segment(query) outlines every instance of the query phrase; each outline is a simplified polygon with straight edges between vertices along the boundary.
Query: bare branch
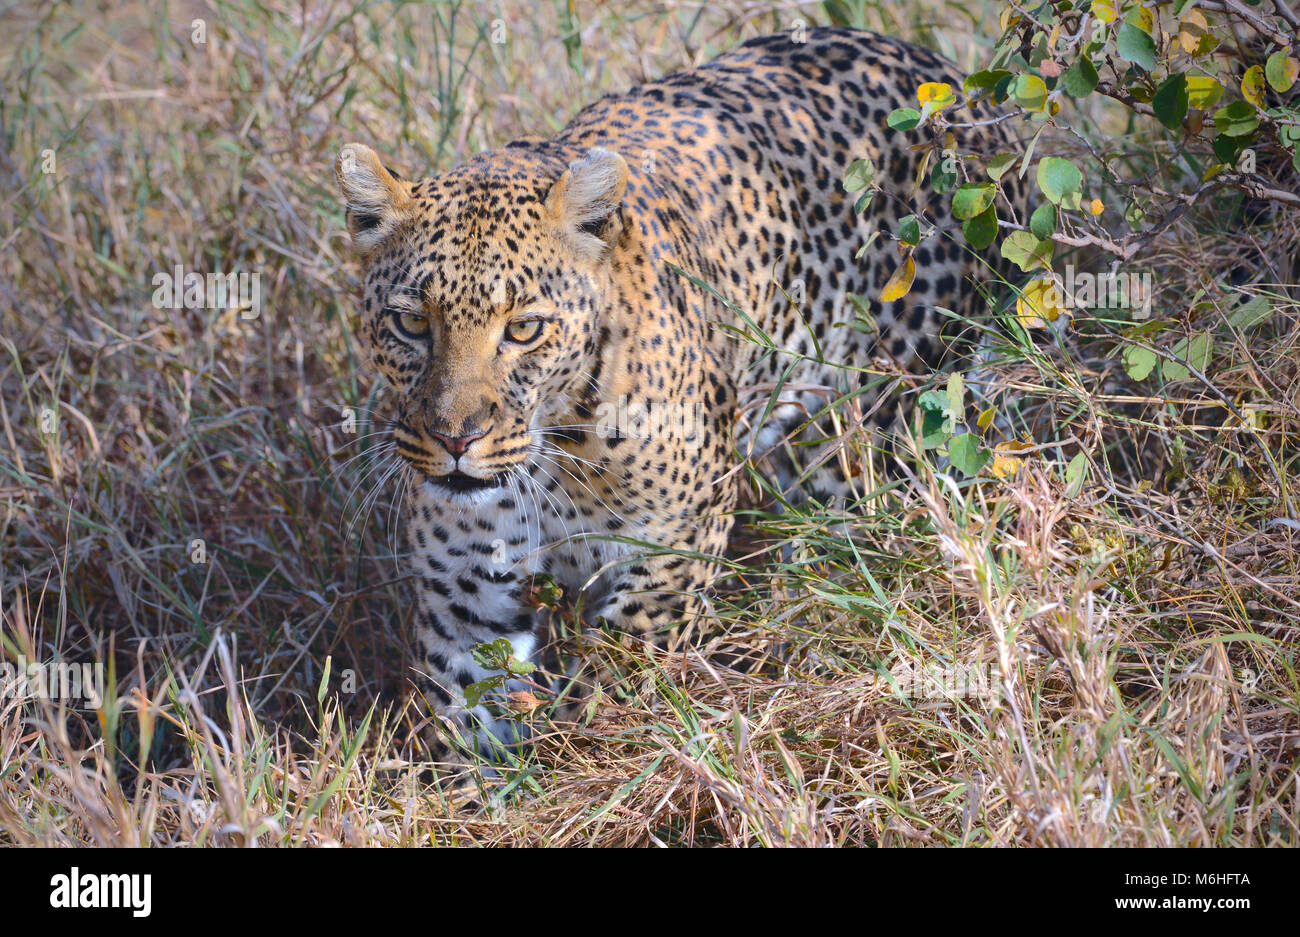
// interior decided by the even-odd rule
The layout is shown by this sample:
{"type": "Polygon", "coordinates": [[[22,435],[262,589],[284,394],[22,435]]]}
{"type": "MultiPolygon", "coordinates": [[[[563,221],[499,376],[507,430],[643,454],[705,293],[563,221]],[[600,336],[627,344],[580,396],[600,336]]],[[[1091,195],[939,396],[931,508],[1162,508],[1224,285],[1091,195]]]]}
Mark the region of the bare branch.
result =
{"type": "Polygon", "coordinates": [[[1263,178],[1256,174],[1223,173],[1221,175],[1227,185],[1237,189],[1253,198],[1279,202],[1283,204],[1300,207],[1300,195],[1290,191],[1269,186],[1263,178]]]}
{"type": "Polygon", "coordinates": [[[1202,10],[1227,13],[1235,13],[1248,23],[1257,33],[1286,48],[1292,44],[1292,38],[1286,34],[1278,30],[1274,26],[1251,11],[1237,0],[1224,0],[1220,2],[1213,0],[1202,0],[1197,4],[1202,10]]]}

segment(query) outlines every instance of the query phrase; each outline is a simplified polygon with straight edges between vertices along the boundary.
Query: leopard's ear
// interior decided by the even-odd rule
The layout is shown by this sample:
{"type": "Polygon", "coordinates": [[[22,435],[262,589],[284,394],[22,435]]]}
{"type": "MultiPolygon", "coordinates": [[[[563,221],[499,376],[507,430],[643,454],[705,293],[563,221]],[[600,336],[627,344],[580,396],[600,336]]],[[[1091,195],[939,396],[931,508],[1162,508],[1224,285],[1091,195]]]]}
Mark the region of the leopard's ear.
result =
{"type": "Polygon", "coordinates": [[[383,165],[373,150],[362,144],[352,143],[342,147],[336,161],[336,177],[346,205],[348,230],[357,249],[365,253],[390,234],[398,219],[401,211],[410,201],[409,193],[400,179],[383,165]]]}
{"type": "Polygon", "coordinates": [[[546,207],[575,248],[593,260],[603,257],[617,240],[622,229],[618,212],[625,193],[628,174],[627,164],[619,154],[601,148],[592,148],[581,158],[571,163],[547,196],[546,207]]]}

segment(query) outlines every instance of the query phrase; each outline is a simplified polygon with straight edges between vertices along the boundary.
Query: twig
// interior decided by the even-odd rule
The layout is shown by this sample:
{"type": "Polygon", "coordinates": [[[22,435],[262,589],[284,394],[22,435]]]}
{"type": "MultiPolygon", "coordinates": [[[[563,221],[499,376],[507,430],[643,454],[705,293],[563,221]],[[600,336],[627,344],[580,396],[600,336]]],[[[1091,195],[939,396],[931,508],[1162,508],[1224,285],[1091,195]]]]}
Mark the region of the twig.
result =
{"type": "MultiPolygon", "coordinates": [[[[1198,5],[1201,9],[1216,12],[1235,13],[1243,19],[1258,33],[1286,48],[1292,45],[1293,39],[1288,35],[1277,30],[1270,24],[1256,15],[1236,0],[1224,0],[1220,3],[1213,0],[1199,0],[1198,5]]],[[[1295,26],[1295,22],[1291,22],[1291,26],[1295,26]]]]}
{"type": "Polygon", "coordinates": [[[1293,192],[1268,186],[1263,178],[1255,174],[1225,173],[1220,174],[1226,184],[1243,192],[1252,198],[1275,201],[1285,204],[1300,207],[1300,195],[1293,192]]]}

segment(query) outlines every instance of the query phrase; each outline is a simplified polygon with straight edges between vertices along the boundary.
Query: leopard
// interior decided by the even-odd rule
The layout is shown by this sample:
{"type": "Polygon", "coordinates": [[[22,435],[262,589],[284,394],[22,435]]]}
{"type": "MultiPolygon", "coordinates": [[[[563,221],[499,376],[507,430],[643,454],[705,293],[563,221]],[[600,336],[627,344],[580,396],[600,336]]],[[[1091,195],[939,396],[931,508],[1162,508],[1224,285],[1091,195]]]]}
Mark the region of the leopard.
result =
{"type": "MultiPolygon", "coordinates": [[[[912,130],[891,126],[890,114],[917,105],[923,82],[962,87],[956,65],[932,50],[862,29],[820,27],[753,38],[707,62],[596,100],[553,137],[523,137],[435,175],[408,181],[364,143],[342,146],[334,167],[363,281],[358,338],[395,395],[390,439],[408,477],[403,498],[416,668],[438,719],[464,734],[483,756],[526,742],[527,728],[502,702],[511,692],[537,692],[537,679],[496,671],[483,646],[507,647],[516,661],[537,664],[543,656],[546,609],[534,600],[542,580],[581,597],[581,629],[620,636],[651,655],[679,647],[701,629],[735,523],[742,463],[757,451],[785,453],[781,473],[855,491],[853,471],[822,427],[829,400],[857,400],[864,425],[887,429],[900,419],[879,374],[935,373],[953,355],[948,324],[970,314],[986,259],[966,242],[950,202],[920,177],[947,153],[994,153],[1013,142],[988,105],[964,100],[912,130]],[[902,262],[896,227],[909,214],[924,222],[910,290],[895,300],[878,298],[902,262]],[[864,159],[874,168],[871,200],[845,187],[846,172],[864,159]]],[[[600,684],[572,663],[556,677],[581,701],[600,684]]]]}

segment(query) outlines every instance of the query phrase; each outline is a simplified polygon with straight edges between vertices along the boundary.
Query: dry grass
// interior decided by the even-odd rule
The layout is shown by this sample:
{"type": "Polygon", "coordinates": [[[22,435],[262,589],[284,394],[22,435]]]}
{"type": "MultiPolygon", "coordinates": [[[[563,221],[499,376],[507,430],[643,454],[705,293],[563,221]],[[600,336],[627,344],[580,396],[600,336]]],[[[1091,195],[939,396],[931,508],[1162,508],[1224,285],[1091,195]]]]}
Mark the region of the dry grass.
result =
{"type": "MultiPolygon", "coordinates": [[[[0,843],[60,845],[563,844],[1271,845],[1296,843],[1300,716],[1296,653],[1300,608],[1300,311],[1293,288],[1272,287],[1273,317],[1244,334],[1224,324],[1239,297],[1215,280],[1243,245],[1190,218],[1151,248],[1162,302],[1181,326],[1218,329],[1208,380],[1172,383],[1159,393],[1125,380],[1103,336],[1072,335],[1066,344],[1007,342],[974,391],[999,405],[1000,431],[1045,443],[1011,479],[956,484],[922,459],[909,459],[912,482],[849,517],[827,517],[814,506],[749,519],[764,554],[737,566],[704,645],[666,661],[606,648],[630,671],[627,696],[608,702],[582,731],[546,734],[473,809],[448,803],[427,784],[403,641],[406,603],[388,487],[373,476],[364,421],[385,402],[380,384],[359,368],[351,318],[355,278],[329,169],[335,148],[353,138],[375,144],[411,173],[438,171],[487,146],[560,127],[581,101],[712,54],[742,37],[826,16],[820,3],[579,3],[580,43],[564,43],[563,3],[501,3],[508,43],[485,41],[499,8],[238,0],[144,5],[45,4],[1,18],[0,375],[0,567],[5,658],[107,662],[108,688],[98,709],[0,697],[0,843]],[[261,273],[263,314],[154,308],[151,278],[175,267],[261,273]],[[934,693],[933,680],[955,672],[974,682],[959,693],[934,693]],[[1082,451],[1088,477],[1068,492],[1064,465],[1082,451]],[[207,44],[191,42],[193,19],[206,20],[207,44]],[[362,433],[347,433],[345,407],[360,414],[362,433]],[[208,563],[190,562],[193,540],[205,541],[208,563]],[[55,151],[56,172],[40,172],[44,150],[55,151]]],[[[983,4],[849,4],[867,24],[928,43],[973,66],[990,28],[983,4]]],[[[1252,235],[1267,251],[1295,256],[1294,218],[1252,235]]]]}

